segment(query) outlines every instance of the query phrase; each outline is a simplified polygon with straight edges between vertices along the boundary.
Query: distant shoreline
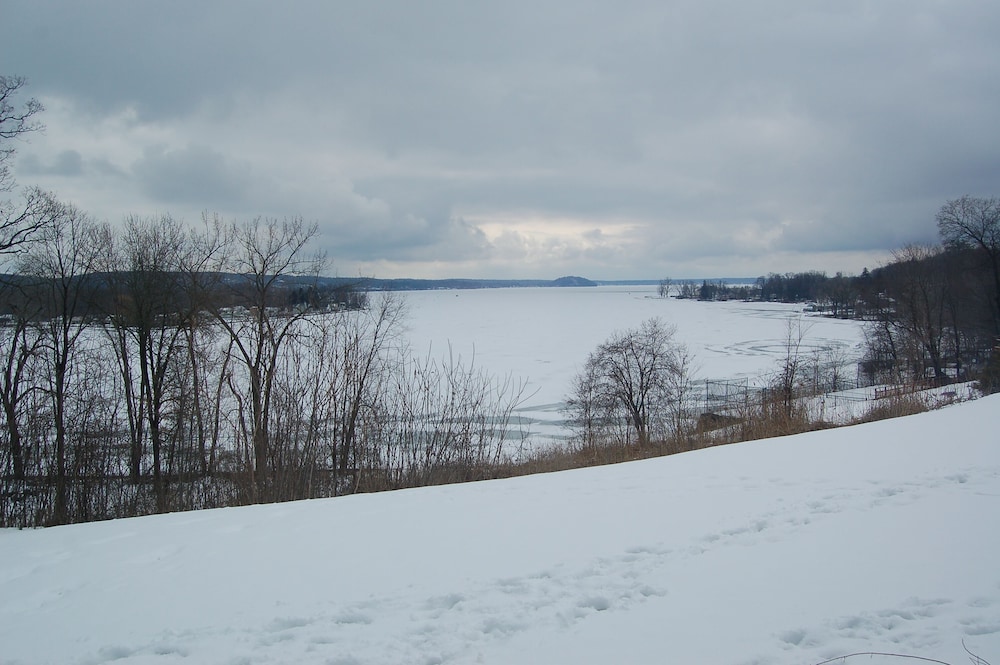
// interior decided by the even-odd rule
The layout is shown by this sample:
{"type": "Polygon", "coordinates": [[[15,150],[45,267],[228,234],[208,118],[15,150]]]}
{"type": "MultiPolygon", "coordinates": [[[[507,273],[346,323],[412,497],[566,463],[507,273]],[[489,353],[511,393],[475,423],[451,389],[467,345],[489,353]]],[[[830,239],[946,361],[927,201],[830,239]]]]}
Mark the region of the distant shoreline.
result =
{"type": "MultiPolygon", "coordinates": [[[[320,283],[331,286],[349,286],[361,291],[406,291],[429,290],[460,290],[504,288],[625,286],[658,286],[662,280],[655,279],[609,280],[592,279],[576,276],[566,276],[551,280],[529,279],[485,279],[463,278],[449,279],[373,278],[361,277],[357,278],[325,277],[319,278],[320,283]]],[[[757,277],[727,277],[706,279],[712,283],[735,284],[753,284],[757,277]]],[[[702,283],[706,278],[672,279],[672,284],[702,283]]]]}

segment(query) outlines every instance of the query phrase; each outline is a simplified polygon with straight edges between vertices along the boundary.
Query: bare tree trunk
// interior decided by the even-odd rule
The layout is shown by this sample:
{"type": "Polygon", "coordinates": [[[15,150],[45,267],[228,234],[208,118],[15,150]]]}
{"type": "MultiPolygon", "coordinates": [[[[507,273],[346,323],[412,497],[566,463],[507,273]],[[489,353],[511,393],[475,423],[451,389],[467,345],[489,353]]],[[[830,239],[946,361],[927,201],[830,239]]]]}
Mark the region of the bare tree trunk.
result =
{"type": "MultiPolygon", "coordinates": [[[[233,302],[244,309],[237,313],[234,308],[216,308],[212,313],[228,334],[249,384],[249,391],[241,401],[250,408],[249,428],[244,431],[252,450],[252,466],[254,501],[270,500],[270,463],[273,451],[269,423],[272,395],[280,354],[293,335],[297,325],[310,311],[310,303],[292,303],[288,291],[283,288],[282,279],[297,275],[316,278],[325,263],[323,256],[306,257],[306,247],[319,231],[317,225],[305,226],[299,218],[283,222],[258,218],[246,224],[233,226],[229,233],[229,251],[222,257],[224,269],[241,276],[240,283],[229,285],[233,302]]],[[[238,385],[230,380],[230,385],[239,392],[238,385]]]]}

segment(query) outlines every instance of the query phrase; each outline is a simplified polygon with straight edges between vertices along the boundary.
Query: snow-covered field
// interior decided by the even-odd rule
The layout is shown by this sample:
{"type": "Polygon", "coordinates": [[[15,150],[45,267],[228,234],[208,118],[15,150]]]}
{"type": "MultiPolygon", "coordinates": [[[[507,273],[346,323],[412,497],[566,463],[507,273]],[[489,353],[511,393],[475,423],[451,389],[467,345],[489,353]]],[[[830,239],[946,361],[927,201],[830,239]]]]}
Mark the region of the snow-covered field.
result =
{"type": "MultiPolygon", "coordinates": [[[[588,355],[615,331],[637,327],[643,320],[657,316],[677,327],[676,339],[686,345],[693,359],[693,374],[699,379],[747,379],[753,382],[775,371],[779,361],[786,352],[789,319],[803,335],[799,351],[806,357],[817,355],[853,361],[859,354],[863,335],[860,323],[805,314],[802,304],[726,302],[705,302],[658,298],[653,286],[609,286],[592,288],[541,288],[425,291],[402,294],[410,309],[408,338],[416,354],[442,355],[450,351],[498,375],[525,380],[524,403],[518,411],[535,437],[564,435],[562,406],[570,390],[572,379],[586,361],[588,355]]],[[[853,378],[853,364],[848,363],[847,370],[853,378]]]]}
{"type": "MultiPolygon", "coordinates": [[[[813,663],[856,651],[885,651],[931,657],[957,665],[967,661],[962,644],[994,663],[1000,661],[1000,395],[908,418],[716,448],[642,462],[515,479],[304,502],[167,515],[39,530],[0,530],[0,662],[65,664],[274,663],[302,664],[469,663],[813,663]]],[[[898,660],[864,657],[863,662],[886,663],[898,660]]]]}

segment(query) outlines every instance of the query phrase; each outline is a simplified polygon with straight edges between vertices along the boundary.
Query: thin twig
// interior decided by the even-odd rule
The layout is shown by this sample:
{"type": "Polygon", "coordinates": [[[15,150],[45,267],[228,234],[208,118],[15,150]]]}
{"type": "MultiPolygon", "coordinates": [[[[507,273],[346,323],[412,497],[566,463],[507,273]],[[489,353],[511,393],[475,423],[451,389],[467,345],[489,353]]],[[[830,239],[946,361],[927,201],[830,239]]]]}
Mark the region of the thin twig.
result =
{"type": "Polygon", "coordinates": [[[990,665],[987,661],[976,654],[969,649],[966,645],[963,638],[962,643],[963,648],[970,657],[970,659],[974,665],[990,665]]]}

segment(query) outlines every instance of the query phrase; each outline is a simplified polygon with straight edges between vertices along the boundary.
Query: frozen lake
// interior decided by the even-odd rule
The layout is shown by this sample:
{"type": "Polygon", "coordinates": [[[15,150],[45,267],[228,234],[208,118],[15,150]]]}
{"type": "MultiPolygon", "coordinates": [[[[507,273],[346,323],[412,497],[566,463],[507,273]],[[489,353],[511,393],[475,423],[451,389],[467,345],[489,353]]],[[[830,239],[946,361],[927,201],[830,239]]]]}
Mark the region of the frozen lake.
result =
{"type": "Polygon", "coordinates": [[[804,313],[802,304],[727,302],[705,302],[658,298],[655,286],[604,286],[592,287],[418,291],[402,294],[409,307],[409,339],[414,352],[443,356],[449,352],[499,375],[525,381],[525,401],[517,413],[532,422],[532,434],[557,436],[564,416],[561,410],[574,377],[594,349],[614,332],[638,326],[643,320],[657,316],[677,327],[677,339],[688,346],[696,379],[750,379],[752,383],[774,371],[785,350],[789,320],[801,321],[804,334],[800,349],[803,354],[832,353],[850,361],[859,355],[863,334],[860,322],[834,319],[804,313]]]}

